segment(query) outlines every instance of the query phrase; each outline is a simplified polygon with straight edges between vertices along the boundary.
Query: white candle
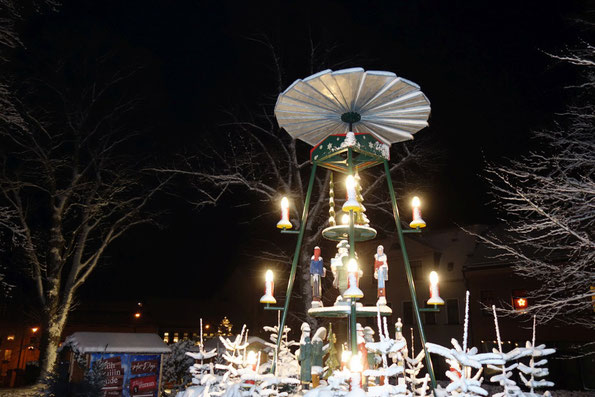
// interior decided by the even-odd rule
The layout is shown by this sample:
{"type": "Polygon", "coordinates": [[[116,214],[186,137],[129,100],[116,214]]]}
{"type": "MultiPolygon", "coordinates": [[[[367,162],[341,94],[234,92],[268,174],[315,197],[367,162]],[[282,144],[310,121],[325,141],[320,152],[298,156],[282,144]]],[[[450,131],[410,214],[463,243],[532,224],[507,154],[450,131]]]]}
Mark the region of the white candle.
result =
{"type": "Polygon", "coordinates": [[[359,270],[357,262],[354,258],[351,258],[347,264],[348,276],[348,289],[342,294],[346,298],[361,298],[364,296],[362,291],[360,290],[358,286],[359,270]]]}
{"type": "Polygon", "coordinates": [[[283,197],[281,201],[281,219],[277,224],[277,228],[282,229],[291,229],[292,225],[289,219],[289,202],[287,198],[288,197],[283,197]]]}
{"type": "Polygon", "coordinates": [[[362,356],[360,352],[356,355],[352,355],[350,362],[351,380],[351,388],[361,388],[361,374],[363,370],[362,360],[362,356]]]}
{"type": "Polygon", "coordinates": [[[263,303],[276,303],[276,299],[275,299],[273,294],[274,292],[274,288],[273,273],[271,270],[267,270],[267,271],[265,275],[265,294],[261,297],[260,302],[263,303]]]}
{"type": "Polygon", "coordinates": [[[342,209],[343,211],[349,213],[350,209],[355,212],[361,211],[361,207],[356,198],[356,192],[355,188],[356,184],[354,177],[350,174],[346,179],[347,201],[343,204],[342,209]]]}
{"type": "Polygon", "coordinates": [[[436,305],[442,305],[445,303],[439,295],[438,282],[439,280],[437,272],[433,271],[430,274],[430,298],[427,303],[429,304],[436,305]]]}
{"type": "Polygon", "coordinates": [[[426,227],[426,222],[422,219],[421,214],[421,209],[420,211],[421,203],[419,197],[415,196],[412,200],[412,222],[410,223],[410,227],[413,228],[421,228],[426,227]]]}

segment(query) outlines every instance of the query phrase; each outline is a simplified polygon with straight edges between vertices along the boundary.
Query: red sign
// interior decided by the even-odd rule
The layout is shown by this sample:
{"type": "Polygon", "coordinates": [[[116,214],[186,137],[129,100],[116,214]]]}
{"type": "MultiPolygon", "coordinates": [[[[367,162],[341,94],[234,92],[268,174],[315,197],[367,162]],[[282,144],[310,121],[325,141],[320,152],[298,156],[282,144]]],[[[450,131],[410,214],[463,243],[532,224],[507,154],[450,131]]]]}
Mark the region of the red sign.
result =
{"type": "Polygon", "coordinates": [[[145,395],[153,396],[149,393],[157,390],[157,377],[154,375],[149,376],[134,378],[130,379],[130,390],[131,396],[147,396],[145,395]]]}
{"type": "Polygon", "coordinates": [[[157,373],[158,369],[158,360],[149,360],[145,361],[135,361],[131,362],[131,374],[136,374],[157,373]]]}

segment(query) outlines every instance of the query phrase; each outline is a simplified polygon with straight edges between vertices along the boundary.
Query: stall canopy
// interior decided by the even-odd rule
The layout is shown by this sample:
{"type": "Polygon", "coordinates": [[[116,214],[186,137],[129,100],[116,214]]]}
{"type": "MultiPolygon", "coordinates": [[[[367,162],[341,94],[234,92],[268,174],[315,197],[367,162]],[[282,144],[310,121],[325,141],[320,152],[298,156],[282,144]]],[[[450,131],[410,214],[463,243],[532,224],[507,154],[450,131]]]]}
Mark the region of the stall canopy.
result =
{"type": "Polygon", "coordinates": [[[157,334],[147,333],[124,333],[102,332],[76,332],[66,338],[63,347],[69,347],[81,353],[147,353],[170,353],[171,349],[167,346],[157,334]]]}

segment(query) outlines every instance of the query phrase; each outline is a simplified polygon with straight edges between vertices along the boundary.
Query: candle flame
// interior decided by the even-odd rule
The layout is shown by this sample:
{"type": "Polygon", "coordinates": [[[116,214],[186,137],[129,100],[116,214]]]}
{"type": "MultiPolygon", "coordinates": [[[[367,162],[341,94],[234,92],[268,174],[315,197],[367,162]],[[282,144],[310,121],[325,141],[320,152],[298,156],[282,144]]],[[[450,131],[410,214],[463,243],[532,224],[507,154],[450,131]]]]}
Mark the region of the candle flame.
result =
{"type": "Polygon", "coordinates": [[[351,351],[347,350],[343,350],[341,356],[341,360],[343,363],[347,363],[349,360],[352,354],[351,351]]]}
{"type": "Polygon", "coordinates": [[[349,224],[350,221],[349,216],[348,214],[344,214],[341,219],[342,224],[345,225],[349,224]]]}
{"type": "Polygon", "coordinates": [[[439,277],[436,271],[432,271],[430,274],[430,284],[434,286],[438,284],[439,278],[439,277]]]}
{"type": "Polygon", "coordinates": [[[289,207],[289,202],[286,196],[281,199],[281,207],[284,211],[285,210],[289,207]]]}
{"type": "Polygon", "coordinates": [[[346,179],[346,187],[349,191],[350,190],[355,188],[355,180],[353,176],[351,175],[349,175],[346,179]]]}
{"type": "Polygon", "coordinates": [[[351,258],[348,263],[347,268],[348,268],[348,272],[352,273],[357,272],[358,268],[358,264],[355,258],[351,258]]]}
{"type": "Polygon", "coordinates": [[[257,360],[257,356],[255,352],[253,351],[249,351],[247,355],[247,360],[246,358],[247,363],[251,365],[255,365],[257,360]]]}
{"type": "Polygon", "coordinates": [[[268,282],[272,282],[273,280],[273,273],[270,269],[266,271],[265,276],[265,281],[268,282]]]}
{"type": "Polygon", "coordinates": [[[419,208],[421,206],[421,202],[418,196],[414,196],[412,200],[412,207],[417,208],[419,208]]]}
{"type": "Polygon", "coordinates": [[[350,365],[349,365],[351,372],[358,372],[358,373],[363,371],[363,368],[361,360],[361,353],[356,354],[358,355],[353,355],[350,360],[350,365]]]}

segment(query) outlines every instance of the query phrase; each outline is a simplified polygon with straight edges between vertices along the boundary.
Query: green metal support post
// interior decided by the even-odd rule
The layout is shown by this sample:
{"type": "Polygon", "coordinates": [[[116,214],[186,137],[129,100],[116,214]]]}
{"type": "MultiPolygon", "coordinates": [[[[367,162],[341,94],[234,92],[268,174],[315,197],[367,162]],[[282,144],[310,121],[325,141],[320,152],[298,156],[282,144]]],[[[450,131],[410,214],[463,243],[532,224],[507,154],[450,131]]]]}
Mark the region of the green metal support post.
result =
{"type": "MultiPolygon", "coordinates": [[[[349,322],[351,349],[353,355],[357,350],[357,302],[356,298],[350,298],[350,315],[349,322]]],[[[353,210],[350,210],[349,219],[349,238],[350,252],[349,256],[350,260],[355,258],[355,232],[354,227],[355,215],[353,210]]],[[[349,171],[349,175],[353,175],[353,168],[352,149],[349,147],[347,154],[347,164],[349,171]]]]}
{"type": "Polygon", "coordinates": [[[384,166],[387,180],[388,188],[390,195],[393,209],[393,213],[395,221],[403,258],[405,268],[415,314],[421,341],[425,353],[426,365],[431,378],[432,390],[434,391],[437,385],[431,359],[426,347],[426,340],[422,322],[421,321],[420,310],[418,305],[413,277],[405,244],[403,231],[400,223],[400,219],[393,185],[388,162],[384,159],[384,166]]]}
{"type": "Polygon", "coordinates": [[[275,349],[273,364],[271,368],[271,373],[275,374],[276,368],[278,350],[279,352],[284,327],[286,322],[287,314],[296,274],[297,266],[301,252],[301,248],[308,218],[310,202],[314,183],[317,164],[313,162],[310,179],[308,185],[306,196],[304,201],[304,205],[297,242],[287,287],[282,317],[279,327],[276,350],[275,349]]]}

